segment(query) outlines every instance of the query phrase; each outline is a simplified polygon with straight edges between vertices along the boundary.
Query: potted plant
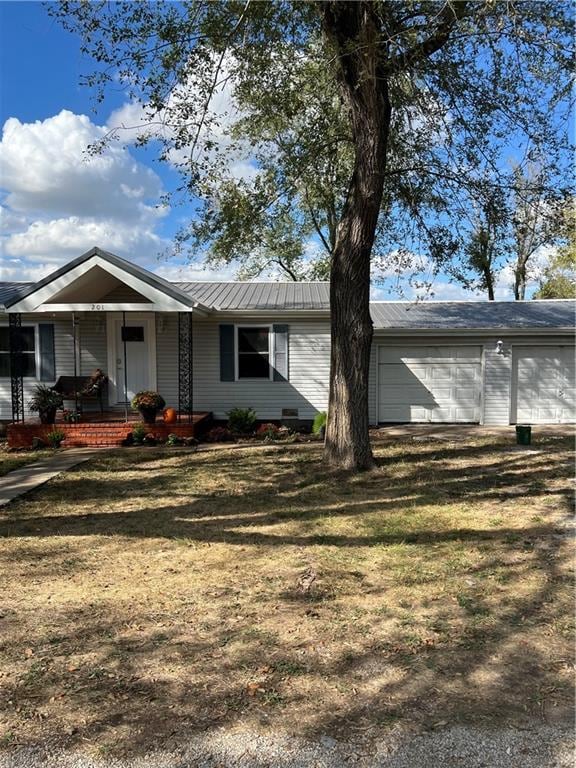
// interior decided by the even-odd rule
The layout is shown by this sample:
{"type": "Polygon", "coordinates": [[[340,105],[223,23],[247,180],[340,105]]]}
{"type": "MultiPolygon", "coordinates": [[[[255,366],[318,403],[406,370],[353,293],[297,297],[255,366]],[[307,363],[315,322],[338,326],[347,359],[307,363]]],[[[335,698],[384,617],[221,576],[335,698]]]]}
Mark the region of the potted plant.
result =
{"type": "Polygon", "coordinates": [[[135,395],[131,402],[132,408],[139,411],[145,424],[154,424],[155,422],[157,413],[163,409],[166,404],[164,398],[156,392],[148,391],[141,391],[135,395]]]}
{"type": "Polygon", "coordinates": [[[54,424],[57,410],[62,407],[63,403],[62,395],[51,388],[44,385],[36,385],[33,390],[31,398],[28,404],[29,410],[38,413],[41,423],[46,424],[54,424]]]}

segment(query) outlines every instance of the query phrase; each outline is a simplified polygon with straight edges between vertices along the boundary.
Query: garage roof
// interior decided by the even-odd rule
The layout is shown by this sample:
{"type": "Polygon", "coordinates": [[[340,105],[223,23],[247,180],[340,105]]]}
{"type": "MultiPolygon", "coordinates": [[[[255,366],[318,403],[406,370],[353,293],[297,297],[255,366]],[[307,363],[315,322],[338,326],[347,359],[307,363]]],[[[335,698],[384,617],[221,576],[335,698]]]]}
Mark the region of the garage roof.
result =
{"type": "Polygon", "coordinates": [[[440,330],[495,329],[517,328],[522,329],[574,329],[576,302],[569,300],[539,300],[537,301],[484,301],[440,302],[377,302],[371,304],[371,314],[376,329],[436,329],[440,330]]]}

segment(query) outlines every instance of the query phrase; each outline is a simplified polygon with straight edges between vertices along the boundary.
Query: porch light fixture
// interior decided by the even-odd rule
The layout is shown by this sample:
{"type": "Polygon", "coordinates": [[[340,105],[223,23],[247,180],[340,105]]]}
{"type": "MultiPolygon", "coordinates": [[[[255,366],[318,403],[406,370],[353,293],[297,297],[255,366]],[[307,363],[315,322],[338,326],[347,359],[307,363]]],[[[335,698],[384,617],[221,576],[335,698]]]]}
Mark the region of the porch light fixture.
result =
{"type": "Polygon", "coordinates": [[[495,348],[496,354],[501,355],[505,354],[504,353],[504,343],[501,339],[496,342],[496,346],[495,348]]]}

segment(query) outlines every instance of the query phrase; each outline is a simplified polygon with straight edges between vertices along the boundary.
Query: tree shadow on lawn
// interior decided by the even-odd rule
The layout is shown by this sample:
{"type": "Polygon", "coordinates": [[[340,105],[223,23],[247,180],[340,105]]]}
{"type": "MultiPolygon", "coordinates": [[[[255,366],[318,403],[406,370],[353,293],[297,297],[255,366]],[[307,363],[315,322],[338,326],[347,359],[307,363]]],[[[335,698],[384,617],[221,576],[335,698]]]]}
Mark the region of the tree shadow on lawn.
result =
{"type": "MultiPolygon", "coordinates": [[[[215,581],[207,595],[191,593],[178,609],[161,612],[162,580],[157,576],[154,608],[122,599],[113,604],[99,585],[88,602],[36,617],[33,656],[22,658],[27,619],[14,615],[3,633],[2,651],[18,673],[7,678],[2,695],[18,745],[55,737],[80,744],[104,744],[110,752],[143,754],[153,747],[183,744],[188,736],[221,726],[250,726],[283,729],[302,735],[368,733],[398,721],[429,728],[439,721],[501,724],[538,718],[554,720],[571,717],[573,695],[569,667],[573,659],[568,633],[572,608],[567,540],[555,517],[560,504],[569,506],[568,488],[558,484],[572,464],[568,456],[503,454],[486,465],[451,466],[448,459],[462,456],[460,449],[434,465],[421,453],[396,477],[385,469],[359,476],[330,473],[307,460],[283,465],[274,455],[227,454],[196,463],[197,456],[176,461],[181,470],[223,472],[229,481],[257,478],[240,492],[222,489],[184,492],[187,478],[175,478],[173,499],[161,473],[138,480],[136,508],[124,510],[118,496],[127,480],[94,479],[103,467],[67,474],[9,509],[0,524],[0,534],[7,541],[22,538],[27,560],[34,556],[33,540],[52,537],[117,536],[120,553],[123,539],[173,540],[236,546],[224,567],[231,569],[240,547],[247,548],[237,566],[244,568],[236,586],[232,575],[215,581]],[[318,559],[321,582],[324,546],[344,557],[332,566],[343,582],[335,592],[300,592],[283,578],[283,561],[306,552],[318,559]],[[459,509],[488,504],[501,519],[493,528],[472,521],[454,525],[454,510],[442,517],[455,503],[459,509]],[[456,566],[458,585],[436,572],[427,578],[425,568],[464,551],[482,555],[456,566]],[[386,552],[404,547],[403,568],[386,573],[386,552]],[[350,558],[360,551],[385,557],[374,570],[350,558]],[[529,497],[536,503],[527,511],[500,502],[529,497]],[[536,512],[540,517],[519,528],[510,516],[536,512]],[[389,596],[402,578],[407,592],[406,602],[389,596]],[[71,509],[53,515],[54,506],[63,498],[71,499],[71,509]],[[273,558],[267,572],[258,569],[262,551],[273,558]],[[279,579],[266,581],[276,558],[279,579]],[[347,518],[351,528],[329,530],[347,518]],[[361,579],[351,578],[352,569],[364,568],[361,579]],[[306,526],[327,523],[323,531],[306,526]],[[411,594],[410,584],[422,585],[411,594]]],[[[66,557],[60,537],[53,556],[66,557]]],[[[202,568],[204,548],[198,549],[197,564],[202,568]]]]}
{"type": "MultiPolygon", "coordinates": [[[[400,478],[388,478],[385,470],[360,476],[337,474],[307,463],[304,478],[291,462],[281,467],[272,458],[267,466],[260,461],[241,464],[232,457],[220,461],[218,465],[228,486],[203,492],[201,481],[196,489],[187,473],[167,483],[165,475],[150,474],[137,483],[124,479],[94,479],[91,473],[69,473],[12,506],[0,522],[0,537],[93,536],[161,537],[231,544],[366,546],[457,539],[489,538],[502,534],[502,530],[480,530],[475,527],[437,528],[441,521],[432,515],[420,529],[398,525],[398,513],[409,521],[419,508],[506,502],[524,498],[549,500],[555,496],[568,513],[571,507],[571,489],[568,484],[551,488],[549,480],[567,477],[571,467],[571,457],[560,459],[547,455],[533,456],[527,467],[525,457],[507,455],[488,464],[466,467],[437,464],[433,466],[410,465],[400,478]],[[322,532],[310,534],[254,530],[279,525],[331,521],[341,518],[363,518],[377,513],[382,515],[377,535],[370,535],[370,524],[357,535],[322,532]],[[258,467],[262,475],[256,482],[252,480],[251,470],[258,467]],[[63,510],[58,514],[45,513],[60,504],[63,510]],[[34,514],[39,503],[43,509],[39,514],[34,514]]],[[[201,471],[210,474],[212,461],[202,463],[201,471]]],[[[519,535],[512,528],[506,535],[519,535]]]]}
{"type": "MultiPolygon", "coordinates": [[[[294,622],[306,625],[305,642],[292,641],[289,634],[269,631],[254,632],[255,617],[232,625],[226,619],[209,627],[184,621],[165,622],[165,617],[143,614],[138,625],[128,606],[125,615],[107,616],[106,607],[96,603],[58,615],[59,638],[49,633],[35,641],[36,654],[17,682],[4,687],[3,699],[24,727],[18,733],[17,744],[33,743],[40,738],[55,738],[71,743],[104,745],[109,753],[143,754],[155,747],[169,748],[184,744],[189,736],[223,726],[269,727],[312,737],[327,733],[352,740],[356,729],[382,736],[382,727],[400,721],[427,728],[441,721],[480,725],[527,724],[534,718],[556,722],[572,717],[572,677],[562,669],[571,663],[568,642],[563,652],[555,639],[548,639],[547,627],[564,618],[571,599],[565,593],[564,556],[549,551],[536,553],[536,567],[542,570],[541,585],[527,592],[521,589],[524,572],[519,567],[509,588],[519,587],[517,599],[490,612],[489,621],[481,621],[469,605],[462,625],[442,634],[429,629],[425,636],[416,637],[397,629],[379,628],[377,615],[371,615],[360,639],[330,643],[328,637],[337,627],[326,604],[313,613],[287,599],[285,607],[294,622]]],[[[445,604],[432,602],[429,625],[445,621],[445,604]]],[[[5,635],[4,652],[22,654],[22,646],[5,635]]],[[[476,576],[494,566],[488,560],[476,576]]]]}

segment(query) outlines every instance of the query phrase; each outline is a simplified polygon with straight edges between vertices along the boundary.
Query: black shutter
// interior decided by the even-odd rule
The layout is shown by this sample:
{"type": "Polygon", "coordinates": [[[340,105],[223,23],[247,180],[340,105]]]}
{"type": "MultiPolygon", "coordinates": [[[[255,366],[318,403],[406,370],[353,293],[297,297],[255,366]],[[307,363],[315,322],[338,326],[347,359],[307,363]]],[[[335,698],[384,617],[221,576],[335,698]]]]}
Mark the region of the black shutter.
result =
{"type": "Polygon", "coordinates": [[[42,381],[55,381],[56,377],[55,355],[54,328],[54,324],[39,324],[39,340],[40,362],[40,372],[39,379],[42,381]]]}
{"type": "Polygon", "coordinates": [[[235,354],[234,331],[234,325],[220,325],[220,381],[235,381],[235,354]]]}
{"type": "Polygon", "coordinates": [[[288,362],[288,335],[289,329],[288,325],[273,325],[274,337],[274,353],[273,376],[274,381],[289,381],[288,362]]]}

